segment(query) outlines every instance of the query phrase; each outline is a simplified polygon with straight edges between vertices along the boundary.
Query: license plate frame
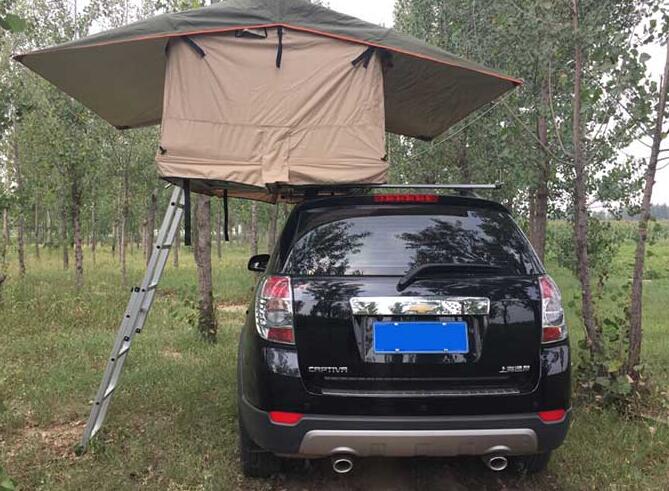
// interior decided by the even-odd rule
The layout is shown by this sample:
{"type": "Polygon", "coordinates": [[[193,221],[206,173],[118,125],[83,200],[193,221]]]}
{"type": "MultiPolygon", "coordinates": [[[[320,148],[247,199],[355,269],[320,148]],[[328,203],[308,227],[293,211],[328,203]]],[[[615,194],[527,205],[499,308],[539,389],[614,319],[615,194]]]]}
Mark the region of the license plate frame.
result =
{"type": "Polygon", "coordinates": [[[468,326],[465,321],[375,321],[372,325],[373,353],[381,354],[469,354],[469,345],[468,326]]]}

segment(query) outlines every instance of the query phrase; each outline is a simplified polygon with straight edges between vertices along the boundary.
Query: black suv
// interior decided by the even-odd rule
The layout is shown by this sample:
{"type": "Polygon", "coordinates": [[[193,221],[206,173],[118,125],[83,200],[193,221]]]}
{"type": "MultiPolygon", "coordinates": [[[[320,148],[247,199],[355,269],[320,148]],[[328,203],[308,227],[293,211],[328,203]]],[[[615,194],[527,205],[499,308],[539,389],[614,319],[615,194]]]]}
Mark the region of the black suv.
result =
{"type": "Polygon", "coordinates": [[[249,269],[262,272],[241,336],[238,366],[240,445],[243,472],[250,476],[267,476],[278,470],[283,457],[331,457],[335,472],[349,472],[357,456],[481,456],[490,469],[501,471],[510,463],[530,473],[544,469],[552,451],[562,443],[567,432],[570,409],[570,353],[559,291],[507,209],[495,202],[473,197],[423,194],[378,194],[312,199],[294,207],[272,255],[251,257],[249,269]]]}

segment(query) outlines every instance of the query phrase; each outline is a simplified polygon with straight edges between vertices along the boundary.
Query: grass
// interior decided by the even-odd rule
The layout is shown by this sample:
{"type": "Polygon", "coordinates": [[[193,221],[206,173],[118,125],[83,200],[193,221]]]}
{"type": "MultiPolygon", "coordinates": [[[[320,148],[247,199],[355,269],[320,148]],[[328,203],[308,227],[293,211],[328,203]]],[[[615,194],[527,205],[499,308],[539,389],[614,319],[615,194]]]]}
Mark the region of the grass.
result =
{"type": "MultiPolygon", "coordinates": [[[[28,257],[28,275],[20,281],[12,268],[0,308],[0,467],[4,467],[22,489],[360,489],[441,488],[460,485],[465,489],[666,489],[669,481],[669,426],[659,422],[624,418],[613,411],[576,406],[573,425],[565,445],[556,452],[547,472],[536,479],[484,473],[478,462],[469,459],[397,461],[392,465],[376,460],[364,461],[354,476],[334,478],[323,463],[267,481],[243,480],[238,468],[236,450],[235,362],[237,337],[245,309],[228,309],[223,306],[247,303],[254,276],[245,271],[246,247],[226,244],[222,261],[215,259],[215,292],[219,308],[219,342],[213,346],[203,343],[188,322],[196,292],[193,258],[183,250],[179,270],[170,263],[146,328],[135,340],[119,391],[115,395],[105,427],[86,455],[76,458],[71,451],[81,433],[131,286],[140,280],[144,263],[140,253],[132,254],[129,261],[130,284],[122,286],[118,265],[107,250],[99,252],[95,266],[86,253],[86,287],[77,294],[71,271],[63,272],[58,251],[43,250],[40,259],[28,257]]],[[[649,268],[656,272],[645,285],[645,333],[644,358],[655,384],[666,387],[669,382],[669,339],[664,308],[669,294],[669,240],[653,245],[649,268]]],[[[616,281],[625,281],[633,247],[625,244],[616,263],[616,281]]],[[[577,282],[567,271],[551,268],[566,297],[576,291],[577,282]]],[[[574,312],[568,312],[574,340],[582,335],[574,312]]],[[[667,409],[656,411],[666,421],[667,409]]]]}

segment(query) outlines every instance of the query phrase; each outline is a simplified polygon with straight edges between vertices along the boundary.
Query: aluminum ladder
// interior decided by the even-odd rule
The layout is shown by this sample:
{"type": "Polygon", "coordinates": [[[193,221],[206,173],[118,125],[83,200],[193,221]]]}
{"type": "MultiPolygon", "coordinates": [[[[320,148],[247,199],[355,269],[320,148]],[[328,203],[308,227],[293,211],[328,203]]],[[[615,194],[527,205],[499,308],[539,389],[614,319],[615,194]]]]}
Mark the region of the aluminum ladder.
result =
{"type": "Polygon", "coordinates": [[[91,439],[100,429],[105,419],[114,392],[118,386],[123,367],[134,336],[142,331],[154,299],[156,289],[162,274],[184,213],[185,193],[183,188],[174,186],[170,201],[149,260],[146,272],[140,286],[132,288],[131,295],[96,396],[80,443],[74,451],[79,455],[85,452],[91,439]]]}

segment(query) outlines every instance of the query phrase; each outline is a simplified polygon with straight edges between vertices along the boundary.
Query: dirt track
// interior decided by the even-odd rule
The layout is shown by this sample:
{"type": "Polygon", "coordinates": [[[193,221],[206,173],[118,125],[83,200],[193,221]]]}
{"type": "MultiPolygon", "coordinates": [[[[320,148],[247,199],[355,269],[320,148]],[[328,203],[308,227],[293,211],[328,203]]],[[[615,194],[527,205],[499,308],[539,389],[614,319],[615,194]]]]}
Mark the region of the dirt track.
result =
{"type": "Polygon", "coordinates": [[[367,459],[356,461],[354,470],[349,474],[341,476],[333,474],[328,460],[316,461],[303,468],[298,465],[276,479],[274,489],[278,491],[300,491],[307,490],[330,491],[339,490],[362,491],[437,490],[441,491],[452,490],[460,491],[471,490],[505,490],[560,489],[549,484],[552,480],[527,478],[506,472],[497,474],[487,470],[478,458],[460,458],[458,459],[367,459]]]}

